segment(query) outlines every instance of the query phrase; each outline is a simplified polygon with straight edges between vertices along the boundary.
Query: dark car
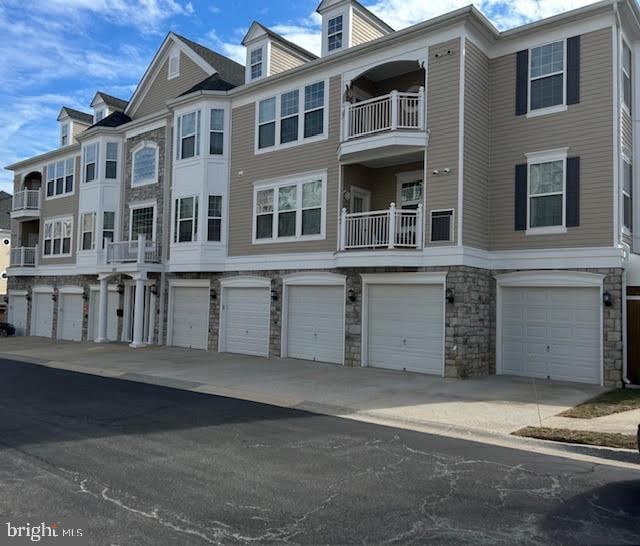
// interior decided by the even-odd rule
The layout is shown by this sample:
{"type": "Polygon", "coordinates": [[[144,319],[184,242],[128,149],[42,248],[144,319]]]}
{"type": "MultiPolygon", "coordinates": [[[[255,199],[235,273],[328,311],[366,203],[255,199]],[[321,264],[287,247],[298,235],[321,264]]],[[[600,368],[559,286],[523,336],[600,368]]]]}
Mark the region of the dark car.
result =
{"type": "Polygon", "coordinates": [[[4,337],[16,335],[15,334],[16,331],[15,328],[12,324],[4,322],[0,322],[0,337],[4,337]]]}

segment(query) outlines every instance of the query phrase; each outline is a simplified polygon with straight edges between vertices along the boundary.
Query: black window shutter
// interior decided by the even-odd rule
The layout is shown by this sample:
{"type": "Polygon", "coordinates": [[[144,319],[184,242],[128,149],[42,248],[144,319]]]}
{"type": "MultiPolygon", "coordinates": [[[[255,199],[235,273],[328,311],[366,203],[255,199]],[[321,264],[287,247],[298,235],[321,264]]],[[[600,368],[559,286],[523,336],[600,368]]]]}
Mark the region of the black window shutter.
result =
{"type": "Polygon", "coordinates": [[[580,157],[572,157],[567,159],[566,188],[566,227],[574,227],[579,226],[579,195],[580,161],[580,157]]]}
{"type": "Polygon", "coordinates": [[[529,69],[528,50],[522,50],[517,53],[516,60],[516,115],[523,115],[527,113],[528,107],[528,73],[529,69]]]}
{"type": "Polygon", "coordinates": [[[568,105],[580,103],[580,36],[578,35],[567,39],[567,103],[568,105]]]}
{"type": "Polygon", "coordinates": [[[527,164],[518,164],[515,169],[515,230],[527,230],[527,164]]]}

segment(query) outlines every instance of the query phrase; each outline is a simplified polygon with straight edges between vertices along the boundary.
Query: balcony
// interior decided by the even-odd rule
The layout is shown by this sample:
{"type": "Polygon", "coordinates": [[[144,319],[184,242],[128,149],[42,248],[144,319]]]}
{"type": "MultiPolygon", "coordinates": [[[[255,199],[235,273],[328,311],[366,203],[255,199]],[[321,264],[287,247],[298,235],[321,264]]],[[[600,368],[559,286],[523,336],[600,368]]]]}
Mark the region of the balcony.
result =
{"type": "Polygon", "coordinates": [[[38,249],[36,245],[35,247],[19,247],[11,248],[10,253],[10,267],[35,267],[37,264],[38,249]]]}
{"type": "Polygon", "coordinates": [[[356,213],[348,213],[346,208],[342,210],[340,226],[340,251],[355,249],[392,249],[396,248],[407,249],[418,249],[423,247],[423,229],[424,223],[422,205],[414,210],[407,210],[397,209],[394,203],[390,203],[390,209],[356,213]]]}
{"type": "Polygon", "coordinates": [[[11,218],[38,218],[40,215],[40,190],[35,190],[25,189],[14,194],[13,198],[11,214],[11,218]]]}
{"type": "Polygon", "coordinates": [[[131,241],[106,242],[105,262],[107,265],[118,264],[157,264],[160,260],[159,245],[154,241],[149,241],[141,234],[137,240],[131,241]]]}

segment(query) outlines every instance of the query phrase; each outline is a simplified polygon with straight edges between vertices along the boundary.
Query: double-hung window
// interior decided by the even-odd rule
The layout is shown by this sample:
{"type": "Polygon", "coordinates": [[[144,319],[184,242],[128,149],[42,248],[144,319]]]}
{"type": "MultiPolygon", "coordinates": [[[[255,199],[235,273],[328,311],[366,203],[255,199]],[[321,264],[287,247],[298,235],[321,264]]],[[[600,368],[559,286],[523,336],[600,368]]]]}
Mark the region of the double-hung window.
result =
{"type": "Polygon", "coordinates": [[[275,142],[275,137],[276,125],[275,121],[276,117],[276,99],[274,97],[260,101],[259,106],[258,135],[258,147],[262,149],[274,146],[275,142]]]}
{"type": "Polygon", "coordinates": [[[138,206],[131,209],[130,234],[130,240],[137,240],[139,235],[144,234],[147,241],[154,240],[155,233],[154,232],[155,206],[151,205],[149,206],[138,206]]]}
{"type": "Polygon", "coordinates": [[[106,113],[104,108],[99,108],[101,109],[96,110],[94,118],[94,123],[96,123],[104,119],[106,113]]]}
{"type": "Polygon", "coordinates": [[[97,171],[99,150],[98,149],[98,143],[94,143],[87,145],[84,149],[84,182],[87,183],[96,180],[98,174],[97,171]]]}
{"type": "Polygon", "coordinates": [[[263,51],[262,47],[258,47],[260,48],[255,49],[250,52],[250,70],[251,80],[253,80],[262,77],[263,73],[263,51]]]}
{"type": "Polygon", "coordinates": [[[564,214],[565,208],[564,204],[565,194],[565,176],[566,158],[557,160],[533,163],[529,163],[528,191],[529,223],[528,228],[533,229],[538,228],[561,227],[565,226],[564,214]]]}
{"type": "Polygon", "coordinates": [[[63,123],[60,127],[60,142],[62,147],[66,146],[71,143],[70,142],[69,136],[70,124],[68,123],[63,123]]]}
{"type": "Polygon", "coordinates": [[[73,188],[75,165],[75,160],[72,158],[49,164],[47,167],[47,175],[46,196],[50,197],[62,195],[73,192],[73,188]]]}
{"type": "Polygon", "coordinates": [[[207,240],[217,242],[221,241],[222,208],[222,196],[214,195],[209,195],[208,198],[207,235],[207,240]]]}
{"type": "Polygon", "coordinates": [[[210,155],[223,155],[224,151],[224,110],[220,109],[212,109],[210,112],[210,130],[209,151],[210,155]]]}
{"type": "Polygon", "coordinates": [[[133,152],[132,163],[132,186],[136,186],[155,183],[157,179],[158,147],[154,144],[148,143],[143,143],[142,146],[133,152]]]}
{"type": "Polygon", "coordinates": [[[565,41],[563,40],[530,49],[529,83],[530,87],[529,100],[529,110],[533,111],[565,104],[565,41]]]}
{"type": "Polygon", "coordinates": [[[340,15],[328,20],[327,31],[327,47],[329,52],[340,49],[342,48],[343,38],[343,16],[340,15]]]}
{"type": "Polygon", "coordinates": [[[623,41],[622,56],[622,98],[623,104],[631,113],[632,107],[632,53],[630,47],[623,41]]]}
{"type": "Polygon", "coordinates": [[[632,187],[633,185],[632,166],[630,162],[625,159],[623,161],[623,185],[622,189],[623,201],[623,226],[627,231],[632,231],[633,225],[633,191],[632,187]]]}
{"type": "Polygon", "coordinates": [[[324,179],[319,176],[270,186],[261,186],[255,190],[255,241],[295,240],[309,238],[319,238],[323,235],[324,214],[323,207],[324,179]]]}
{"type": "Polygon", "coordinates": [[[114,142],[106,142],[105,179],[117,179],[118,161],[118,144],[114,142]]]}
{"type": "Polygon", "coordinates": [[[95,212],[89,212],[81,214],[81,235],[80,250],[90,250],[94,248],[94,243],[93,239],[95,227],[95,212]]]}
{"type": "Polygon", "coordinates": [[[174,237],[174,242],[178,243],[183,242],[192,242],[197,240],[198,197],[183,197],[175,200],[175,214],[174,237]]]}
{"type": "Polygon", "coordinates": [[[45,221],[44,225],[43,240],[43,256],[58,256],[69,255],[71,252],[71,246],[72,226],[73,222],[72,218],[59,218],[45,221]]]}
{"type": "Polygon", "coordinates": [[[188,159],[199,155],[200,111],[186,113],[178,118],[178,132],[177,159],[188,159]]]}
{"type": "Polygon", "coordinates": [[[103,214],[102,237],[102,242],[103,248],[106,240],[113,242],[115,234],[115,212],[111,211],[104,211],[103,214]]]}
{"type": "Polygon", "coordinates": [[[304,128],[304,138],[308,138],[323,133],[324,129],[324,82],[318,82],[305,87],[305,105],[304,128]]]}
{"type": "Polygon", "coordinates": [[[285,93],[281,95],[280,122],[280,143],[282,144],[298,140],[299,126],[299,90],[296,90],[285,93]]]}

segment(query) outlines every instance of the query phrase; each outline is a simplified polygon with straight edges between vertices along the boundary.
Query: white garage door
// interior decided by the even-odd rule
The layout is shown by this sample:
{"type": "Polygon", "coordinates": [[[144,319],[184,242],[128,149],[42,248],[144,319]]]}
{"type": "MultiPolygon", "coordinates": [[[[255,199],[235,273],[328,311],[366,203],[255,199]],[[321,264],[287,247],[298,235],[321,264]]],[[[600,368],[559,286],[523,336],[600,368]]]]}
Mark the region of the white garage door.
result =
{"type": "Polygon", "coordinates": [[[172,290],[172,314],[171,345],[182,347],[207,350],[208,346],[209,320],[209,287],[190,287],[174,286],[172,290]]]}
{"type": "Polygon", "coordinates": [[[224,289],[224,295],[221,350],[227,352],[261,356],[268,356],[269,352],[270,289],[266,288],[248,288],[230,287],[224,289]]]}
{"type": "Polygon", "coordinates": [[[52,337],[53,308],[52,293],[33,293],[32,300],[31,336],[52,337]]]}
{"type": "MultiPolygon", "coordinates": [[[[117,341],[117,335],[118,321],[117,312],[119,304],[119,294],[115,291],[109,290],[107,302],[107,337],[108,341],[117,341]]],[[[99,290],[91,290],[90,311],[89,339],[94,340],[99,336],[99,290]]]]}
{"type": "Polygon", "coordinates": [[[59,294],[58,335],[59,339],[77,341],[81,341],[82,335],[83,300],[81,294],[59,294]]]}
{"type": "Polygon", "coordinates": [[[16,336],[22,336],[26,335],[27,315],[27,301],[25,296],[21,295],[10,295],[8,311],[8,320],[16,329],[16,336]]]}
{"type": "Polygon", "coordinates": [[[367,363],[370,366],[442,375],[443,370],[443,285],[377,285],[373,284],[368,287],[367,363]]]}
{"type": "Polygon", "coordinates": [[[509,374],[599,384],[601,380],[601,364],[600,291],[596,288],[524,288],[504,287],[502,291],[502,373],[509,374]]]}
{"type": "Polygon", "coordinates": [[[288,290],[287,327],[287,357],[342,364],[343,360],[344,328],[344,286],[290,286],[288,290]]]}

